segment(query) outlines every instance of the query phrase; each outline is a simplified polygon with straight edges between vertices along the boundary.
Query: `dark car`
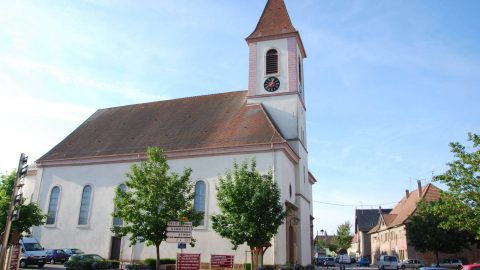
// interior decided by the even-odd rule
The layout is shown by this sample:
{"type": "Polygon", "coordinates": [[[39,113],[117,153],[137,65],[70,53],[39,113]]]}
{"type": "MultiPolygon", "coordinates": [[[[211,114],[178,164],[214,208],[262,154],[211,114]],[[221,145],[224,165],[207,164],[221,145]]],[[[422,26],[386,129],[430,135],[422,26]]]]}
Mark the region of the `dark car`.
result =
{"type": "Polygon", "coordinates": [[[357,262],[357,266],[361,267],[363,266],[368,267],[370,264],[367,258],[363,257],[361,258],[359,258],[357,262]]]}
{"type": "Polygon", "coordinates": [[[62,250],[68,254],[69,256],[77,254],[83,254],[85,253],[81,250],[77,248],[63,248],[62,250]]]}
{"type": "Polygon", "coordinates": [[[70,255],[69,255],[64,251],[61,249],[47,249],[46,252],[47,263],[55,264],[57,262],[63,263],[67,261],[69,259],[70,255]]]}
{"type": "Polygon", "coordinates": [[[323,266],[325,261],[325,257],[319,257],[315,259],[315,265],[318,266],[323,266]]]}
{"type": "Polygon", "coordinates": [[[68,261],[105,261],[105,259],[99,255],[95,254],[77,254],[70,256],[70,257],[68,261]]]}
{"type": "Polygon", "coordinates": [[[335,267],[336,263],[335,265],[335,259],[331,257],[326,257],[323,265],[324,266],[328,268],[330,266],[335,267]]]}

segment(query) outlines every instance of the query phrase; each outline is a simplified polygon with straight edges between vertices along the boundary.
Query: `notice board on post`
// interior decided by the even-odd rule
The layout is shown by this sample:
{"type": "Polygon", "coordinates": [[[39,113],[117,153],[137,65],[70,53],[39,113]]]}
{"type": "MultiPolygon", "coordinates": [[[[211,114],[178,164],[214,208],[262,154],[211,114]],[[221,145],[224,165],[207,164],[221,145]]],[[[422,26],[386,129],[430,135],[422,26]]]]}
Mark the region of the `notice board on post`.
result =
{"type": "Polygon", "coordinates": [[[199,270],[200,268],[200,254],[179,253],[177,253],[177,260],[176,262],[177,270],[199,270]]]}
{"type": "Polygon", "coordinates": [[[211,255],[211,260],[210,262],[211,268],[233,268],[234,262],[234,256],[232,255],[211,255]]]}

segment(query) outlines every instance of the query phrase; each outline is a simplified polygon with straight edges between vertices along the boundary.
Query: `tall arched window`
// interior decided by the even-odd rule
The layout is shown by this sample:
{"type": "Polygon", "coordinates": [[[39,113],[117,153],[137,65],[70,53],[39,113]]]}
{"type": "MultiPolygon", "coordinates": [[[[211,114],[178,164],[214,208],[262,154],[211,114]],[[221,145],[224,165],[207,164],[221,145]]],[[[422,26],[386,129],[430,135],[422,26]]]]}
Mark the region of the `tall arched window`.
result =
{"type": "MultiPolygon", "coordinates": [[[[198,181],[195,185],[195,187],[194,208],[197,213],[201,212],[205,213],[206,195],[206,186],[204,181],[198,181]]],[[[204,218],[200,221],[200,225],[205,225],[205,223],[204,218]]]]}
{"type": "Polygon", "coordinates": [[[302,82],[302,69],[301,60],[302,59],[298,58],[298,68],[299,78],[299,82],[302,82]]]}
{"type": "Polygon", "coordinates": [[[277,50],[273,49],[269,49],[271,50],[267,51],[266,58],[266,74],[274,74],[278,73],[278,55],[277,50]]]}
{"type": "MultiPolygon", "coordinates": [[[[118,217],[114,217],[113,220],[113,225],[118,225],[116,226],[123,225],[123,221],[122,219],[118,217]]],[[[126,191],[126,186],[124,184],[120,184],[119,187],[122,191],[126,191]]]]}
{"type": "Polygon", "coordinates": [[[88,185],[83,188],[80,210],[79,216],[78,225],[85,225],[88,223],[89,209],[90,209],[91,193],[92,189],[90,185],[88,185]]]}
{"type": "Polygon", "coordinates": [[[51,191],[49,203],[48,207],[48,211],[46,223],[47,225],[51,224],[55,224],[57,209],[60,191],[60,188],[57,186],[55,186],[51,191]]]}

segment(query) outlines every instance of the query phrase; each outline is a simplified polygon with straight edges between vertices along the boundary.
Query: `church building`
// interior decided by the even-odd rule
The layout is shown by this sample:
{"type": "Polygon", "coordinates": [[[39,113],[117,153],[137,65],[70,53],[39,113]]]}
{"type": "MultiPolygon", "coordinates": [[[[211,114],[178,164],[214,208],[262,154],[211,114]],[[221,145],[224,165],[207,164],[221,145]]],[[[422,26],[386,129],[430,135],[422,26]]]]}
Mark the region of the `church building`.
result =
{"type": "MultiPolygon", "coordinates": [[[[294,264],[309,265],[312,258],[313,225],[312,206],[312,186],[316,181],[308,167],[307,132],[303,64],[306,54],[300,34],[293,26],[283,0],[268,0],[264,10],[254,30],[246,39],[249,51],[248,90],[189,97],[109,108],[99,109],[62,141],[36,161],[36,168],[29,172],[24,194],[33,201],[48,215],[45,225],[34,228],[33,234],[45,248],[79,248],[88,253],[95,253],[104,257],[129,262],[155,257],[155,247],[141,243],[130,247],[128,237],[116,238],[110,230],[112,225],[122,221],[112,218],[114,208],[113,201],[116,187],[122,187],[131,166],[146,159],[145,151],[148,146],[157,146],[165,150],[171,171],[180,172],[185,168],[192,168],[191,180],[195,182],[195,207],[206,214],[201,225],[193,229],[193,236],[196,240],[195,247],[187,246],[186,253],[200,253],[202,266],[208,265],[210,254],[235,255],[235,265],[250,262],[249,248],[244,244],[234,251],[230,242],[219,235],[212,229],[211,216],[219,213],[216,198],[216,187],[219,176],[232,169],[235,161],[240,162],[254,157],[257,162],[257,169],[264,174],[272,169],[274,178],[281,191],[281,201],[289,213],[264,257],[264,263],[277,265],[294,264]]],[[[161,258],[176,258],[177,244],[164,242],[160,247],[161,258]]]]}

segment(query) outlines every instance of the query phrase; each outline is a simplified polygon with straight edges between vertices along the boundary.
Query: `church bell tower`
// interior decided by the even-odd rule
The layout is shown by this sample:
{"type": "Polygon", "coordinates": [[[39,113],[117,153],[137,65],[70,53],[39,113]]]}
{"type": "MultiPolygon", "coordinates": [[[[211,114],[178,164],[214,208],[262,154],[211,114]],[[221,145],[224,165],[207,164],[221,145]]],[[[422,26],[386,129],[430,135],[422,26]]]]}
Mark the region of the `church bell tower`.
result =
{"type": "Polygon", "coordinates": [[[294,139],[300,139],[305,145],[305,103],[303,69],[303,61],[307,56],[299,33],[293,26],[283,0],[269,0],[254,31],[246,39],[249,49],[248,103],[262,103],[284,137],[289,140],[294,139]]]}

